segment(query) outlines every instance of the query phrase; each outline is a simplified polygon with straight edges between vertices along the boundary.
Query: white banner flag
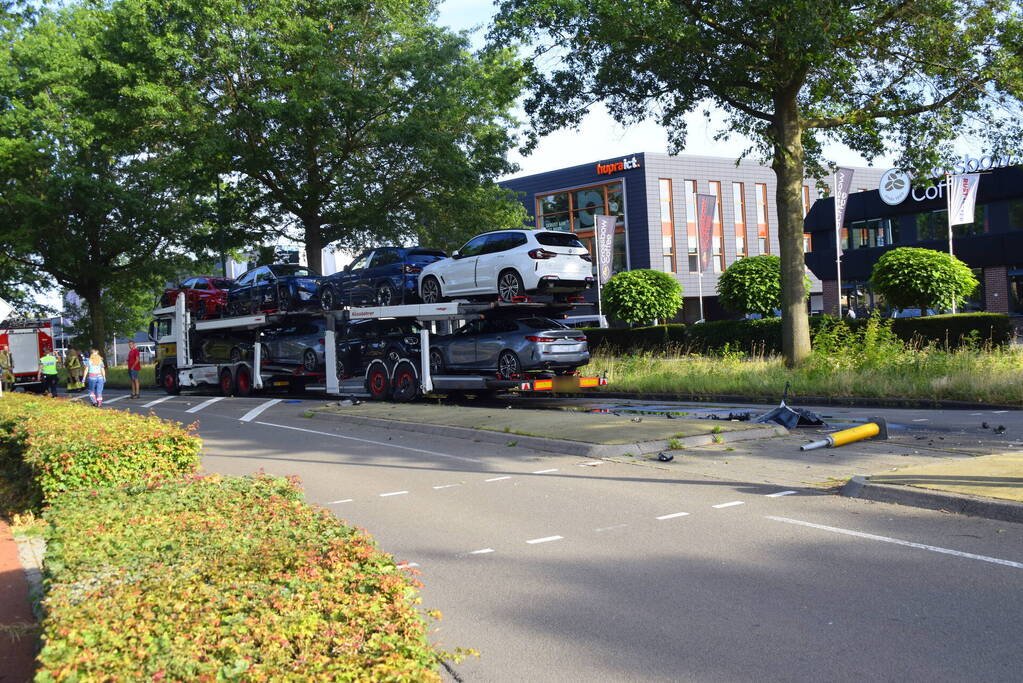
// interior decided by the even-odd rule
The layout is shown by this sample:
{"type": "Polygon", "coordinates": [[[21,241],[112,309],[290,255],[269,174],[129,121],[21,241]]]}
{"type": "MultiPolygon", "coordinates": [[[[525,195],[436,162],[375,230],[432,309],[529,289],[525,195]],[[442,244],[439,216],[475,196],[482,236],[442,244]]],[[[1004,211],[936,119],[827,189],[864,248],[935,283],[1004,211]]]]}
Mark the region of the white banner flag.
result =
{"type": "Polygon", "coordinates": [[[975,206],[980,174],[949,175],[948,202],[949,226],[974,223],[975,206]]]}
{"type": "Polygon", "coordinates": [[[0,322],[2,322],[8,318],[10,314],[13,310],[13,307],[7,302],[0,297],[0,322]]]}
{"type": "Polygon", "coordinates": [[[853,176],[853,169],[847,168],[837,168],[835,174],[835,217],[836,247],[839,257],[843,252],[841,245],[841,234],[853,176]]]}

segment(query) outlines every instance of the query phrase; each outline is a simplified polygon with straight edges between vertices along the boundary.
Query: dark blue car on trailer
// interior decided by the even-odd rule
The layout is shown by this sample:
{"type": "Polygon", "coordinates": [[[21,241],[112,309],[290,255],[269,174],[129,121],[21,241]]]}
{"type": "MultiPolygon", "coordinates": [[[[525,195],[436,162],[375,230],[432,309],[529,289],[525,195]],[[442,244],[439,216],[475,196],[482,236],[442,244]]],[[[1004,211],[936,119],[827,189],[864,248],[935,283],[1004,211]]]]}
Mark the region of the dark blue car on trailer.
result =
{"type": "Polygon", "coordinates": [[[321,307],[325,310],[333,310],[345,305],[364,306],[386,306],[418,302],[417,291],[418,276],[424,266],[447,257],[443,250],[418,247],[381,247],[364,251],[350,264],[341,271],[321,280],[318,294],[321,307]]]}

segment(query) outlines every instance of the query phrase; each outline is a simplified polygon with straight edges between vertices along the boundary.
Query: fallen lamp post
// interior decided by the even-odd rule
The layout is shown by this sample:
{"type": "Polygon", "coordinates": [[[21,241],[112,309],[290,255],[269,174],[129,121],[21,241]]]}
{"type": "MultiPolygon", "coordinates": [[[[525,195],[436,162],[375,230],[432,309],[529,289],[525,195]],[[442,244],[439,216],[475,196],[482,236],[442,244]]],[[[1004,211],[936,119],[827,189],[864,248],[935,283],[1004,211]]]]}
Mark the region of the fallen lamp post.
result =
{"type": "Polygon", "coordinates": [[[876,438],[884,440],[888,440],[888,433],[887,424],[884,418],[870,418],[869,422],[861,425],[829,434],[823,439],[806,444],[800,447],[800,451],[807,451],[825,447],[834,448],[865,439],[876,438]]]}

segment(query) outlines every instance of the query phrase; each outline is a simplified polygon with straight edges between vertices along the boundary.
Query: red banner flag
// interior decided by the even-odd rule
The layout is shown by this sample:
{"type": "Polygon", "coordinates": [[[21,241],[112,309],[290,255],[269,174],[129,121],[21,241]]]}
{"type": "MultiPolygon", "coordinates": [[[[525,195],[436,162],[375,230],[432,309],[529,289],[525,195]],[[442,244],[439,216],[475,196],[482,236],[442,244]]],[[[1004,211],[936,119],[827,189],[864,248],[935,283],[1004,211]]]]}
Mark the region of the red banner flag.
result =
{"type": "Polygon", "coordinates": [[[716,197],[713,195],[697,194],[698,234],[698,248],[701,273],[711,269],[711,261],[713,257],[713,221],[716,205],[716,197]]]}

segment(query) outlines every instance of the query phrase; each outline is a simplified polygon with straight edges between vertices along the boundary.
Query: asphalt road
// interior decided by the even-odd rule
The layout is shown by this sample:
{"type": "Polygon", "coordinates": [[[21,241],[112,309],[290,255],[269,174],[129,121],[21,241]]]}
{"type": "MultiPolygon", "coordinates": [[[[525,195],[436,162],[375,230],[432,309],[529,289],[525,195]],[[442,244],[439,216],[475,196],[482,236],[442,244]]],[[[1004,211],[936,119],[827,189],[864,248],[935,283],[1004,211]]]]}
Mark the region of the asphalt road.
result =
{"type": "MultiPolygon", "coordinates": [[[[121,393],[111,391],[106,404],[184,421],[196,419],[206,445],[204,468],[229,474],[299,474],[311,501],[370,531],[382,548],[421,573],[423,605],[445,613],[434,638],[445,647],[475,647],[483,656],[454,666],[454,678],[469,681],[556,681],[1019,680],[1023,659],[1019,636],[1023,606],[1023,526],[836,497],[813,489],[746,483],[731,470],[732,480],[687,475],[638,465],[597,461],[442,437],[339,425],[328,417],[306,418],[301,415],[320,401],[184,397],[110,401],[121,393]]],[[[929,419],[949,424],[943,414],[931,410],[929,419]]]]}

